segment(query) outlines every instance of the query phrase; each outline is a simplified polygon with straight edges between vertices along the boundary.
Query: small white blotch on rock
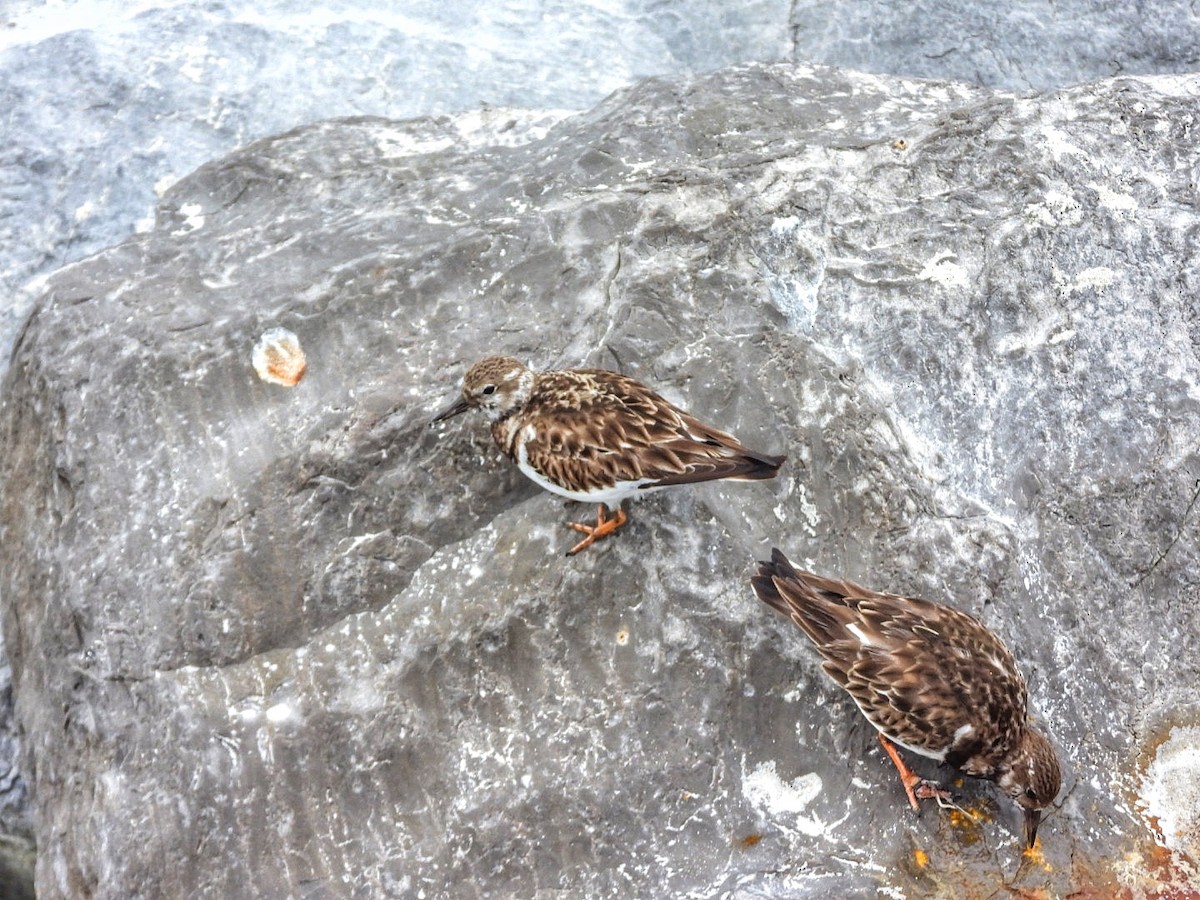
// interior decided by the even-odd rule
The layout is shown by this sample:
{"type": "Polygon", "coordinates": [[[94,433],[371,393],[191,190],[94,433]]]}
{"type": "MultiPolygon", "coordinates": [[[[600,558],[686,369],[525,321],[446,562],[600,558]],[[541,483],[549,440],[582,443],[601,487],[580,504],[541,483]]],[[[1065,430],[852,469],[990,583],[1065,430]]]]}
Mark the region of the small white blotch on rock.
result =
{"type": "Polygon", "coordinates": [[[620,628],[616,634],[616,641],[618,645],[625,646],[628,642],[630,637],[629,632],[626,628],[620,628]]]}
{"type": "Polygon", "coordinates": [[[268,330],[262,334],[254,348],[252,360],[254,368],[260,379],[266,382],[290,387],[296,385],[305,375],[307,368],[307,361],[297,336],[288,329],[277,327],[268,330]]]}

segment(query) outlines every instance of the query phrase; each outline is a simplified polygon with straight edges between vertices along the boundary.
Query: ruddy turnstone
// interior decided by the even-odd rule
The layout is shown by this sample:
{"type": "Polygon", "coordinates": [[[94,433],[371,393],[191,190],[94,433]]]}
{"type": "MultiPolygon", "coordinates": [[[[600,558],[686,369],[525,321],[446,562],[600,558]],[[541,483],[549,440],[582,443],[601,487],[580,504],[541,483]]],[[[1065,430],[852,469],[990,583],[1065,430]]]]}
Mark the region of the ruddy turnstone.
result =
{"type": "Polygon", "coordinates": [[[1027,724],[1027,687],[1012,654],[996,636],[972,616],[942,604],[872,591],[847,581],[832,580],[794,569],[780,550],[774,548],[770,562],[761,562],[751,584],[761,601],[790,617],[808,636],[824,658],[823,670],[847,691],[879,734],[879,740],[898,769],[912,808],[919,811],[918,799],[950,800],[948,792],[912,773],[901,759],[893,744],[955,767],[969,775],[993,781],[1024,810],[1024,839],[1033,847],[1042,811],[1056,798],[1060,787],[1060,766],[1051,742],[1027,724]]]}
{"type": "Polygon", "coordinates": [[[724,479],[760,480],[774,477],[787,457],[752,452],[731,435],[706,425],[631,378],[601,368],[535,372],[513,357],[493,356],[478,361],[466,372],[460,396],[432,420],[435,424],[477,407],[491,420],[491,432],[496,444],[536,485],[567,498],[598,503],[596,524],[568,523],[587,536],[568,551],[571,556],[620,527],[628,520],[621,504],[626,498],[669,485],[724,479]],[[606,517],[606,507],[615,510],[615,517],[606,517]]]}

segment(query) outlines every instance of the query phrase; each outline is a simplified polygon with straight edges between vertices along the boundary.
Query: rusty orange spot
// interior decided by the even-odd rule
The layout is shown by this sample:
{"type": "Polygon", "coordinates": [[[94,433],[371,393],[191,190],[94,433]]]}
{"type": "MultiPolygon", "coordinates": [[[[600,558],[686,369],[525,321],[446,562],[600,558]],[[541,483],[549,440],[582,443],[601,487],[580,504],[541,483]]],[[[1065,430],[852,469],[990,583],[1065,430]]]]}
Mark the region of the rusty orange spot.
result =
{"type": "MultiPolygon", "coordinates": [[[[1142,880],[1130,879],[1127,874],[1119,880],[1133,883],[1122,885],[1127,896],[1143,896],[1152,900],[1200,900],[1200,886],[1196,882],[1196,863],[1186,841],[1180,833],[1169,833],[1172,829],[1164,822],[1159,809],[1143,795],[1152,781],[1152,771],[1165,752],[1168,756],[1177,739],[1200,726],[1196,713],[1172,714],[1148,729],[1134,762],[1137,776],[1127,787],[1126,796],[1147,826],[1146,840],[1133,851],[1141,861],[1142,880]]],[[[1163,787],[1160,780],[1158,790],[1161,794],[1163,787]]]]}
{"type": "Polygon", "coordinates": [[[955,808],[947,811],[946,816],[949,824],[959,832],[959,840],[966,845],[972,845],[982,840],[983,836],[983,824],[992,818],[980,807],[966,809],[955,808]]]}
{"type": "Polygon", "coordinates": [[[1052,866],[1047,862],[1043,853],[1041,840],[1038,840],[1033,847],[1026,847],[1022,849],[1022,854],[1025,860],[1030,863],[1038,866],[1047,872],[1052,871],[1052,866]]]}
{"type": "Polygon", "coordinates": [[[929,859],[927,852],[919,848],[915,848],[913,854],[915,864],[918,868],[923,869],[928,865],[929,859]]]}
{"type": "Polygon", "coordinates": [[[736,844],[742,849],[749,849],[757,845],[762,840],[763,834],[755,833],[748,834],[736,840],[736,844]]]}

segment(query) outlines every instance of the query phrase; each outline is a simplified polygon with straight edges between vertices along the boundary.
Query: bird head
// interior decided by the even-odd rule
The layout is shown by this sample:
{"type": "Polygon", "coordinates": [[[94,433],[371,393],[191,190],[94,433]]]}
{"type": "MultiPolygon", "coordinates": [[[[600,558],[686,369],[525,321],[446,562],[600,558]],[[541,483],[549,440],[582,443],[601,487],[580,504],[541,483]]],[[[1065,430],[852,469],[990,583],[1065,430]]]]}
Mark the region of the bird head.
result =
{"type": "Polygon", "coordinates": [[[443,421],[475,408],[482,409],[490,420],[496,420],[520,407],[528,400],[533,381],[534,373],[517,359],[505,356],[491,356],[483,359],[473,365],[464,377],[460,396],[434,417],[433,423],[443,421]]]}
{"type": "Polygon", "coordinates": [[[1031,729],[1026,729],[1016,753],[1012,757],[1009,765],[996,780],[999,787],[1022,808],[1024,816],[1024,835],[1028,847],[1033,848],[1043,810],[1050,805],[1058,794],[1061,784],[1061,772],[1058,758],[1050,742],[1041,734],[1031,729]]]}

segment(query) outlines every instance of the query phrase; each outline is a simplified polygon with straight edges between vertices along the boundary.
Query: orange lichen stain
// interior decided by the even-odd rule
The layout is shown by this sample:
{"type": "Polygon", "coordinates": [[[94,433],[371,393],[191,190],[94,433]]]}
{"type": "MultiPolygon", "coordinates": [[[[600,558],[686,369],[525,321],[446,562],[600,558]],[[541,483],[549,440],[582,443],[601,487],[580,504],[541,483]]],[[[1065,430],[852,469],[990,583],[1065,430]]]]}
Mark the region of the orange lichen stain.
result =
{"type": "Polygon", "coordinates": [[[1053,867],[1046,859],[1043,852],[1043,844],[1039,839],[1033,847],[1025,847],[1021,850],[1024,861],[1028,864],[1037,866],[1048,873],[1053,871],[1053,867]]]}
{"type": "MultiPolygon", "coordinates": [[[[1167,846],[1157,843],[1150,846],[1143,854],[1147,868],[1152,871],[1164,873],[1175,867],[1175,858],[1173,853],[1167,846]]],[[[1154,830],[1161,836],[1156,818],[1151,817],[1154,830]]]]}
{"type": "Polygon", "coordinates": [[[990,821],[992,817],[985,811],[984,807],[976,807],[971,809],[963,808],[953,808],[946,811],[946,820],[958,833],[959,840],[966,845],[974,845],[983,839],[983,824],[990,821]]]}
{"type": "Polygon", "coordinates": [[[1079,888],[1066,895],[1067,900],[1127,900],[1132,896],[1128,890],[1119,888],[1114,885],[1109,885],[1105,887],[1096,887],[1087,885],[1079,888]]]}
{"type": "Polygon", "coordinates": [[[762,839],[763,835],[760,833],[752,833],[735,839],[735,845],[740,849],[746,850],[755,847],[762,839]]]}
{"type": "Polygon", "coordinates": [[[1133,885],[1137,892],[1127,890],[1127,895],[1143,897],[1147,900],[1200,900],[1200,887],[1195,886],[1195,873],[1171,850],[1158,844],[1152,844],[1141,849],[1141,865],[1136,868],[1143,874],[1144,883],[1133,885]]]}
{"type": "Polygon", "coordinates": [[[947,811],[946,816],[954,827],[963,827],[976,826],[991,819],[983,807],[971,809],[957,807],[947,811]]]}
{"type": "Polygon", "coordinates": [[[913,859],[914,863],[918,869],[923,869],[927,867],[929,860],[928,854],[920,848],[914,848],[913,855],[913,859]]]}
{"type": "Polygon", "coordinates": [[[1064,896],[1069,900],[1197,900],[1198,895],[1193,891],[1163,884],[1145,865],[1139,854],[1133,853],[1131,859],[1124,861],[1125,876],[1118,875],[1111,867],[1120,860],[1108,858],[1101,860],[1089,858],[1082,854],[1072,857],[1071,882],[1076,888],[1064,896]],[[1130,871],[1139,873],[1139,880],[1132,885],[1124,883],[1130,871]]]}
{"type": "Polygon", "coordinates": [[[1166,749],[1168,756],[1173,741],[1187,730],[1200,727],[1196,711],[1179,712],[1147,730],[1134,763],[1136,776],[1126,782],[1125,797],[1139,813],[1146,826],[1146,839],[1134,848],[1120,878],[1126,896],[1158,900],[1200,900],[1200,858],[1189,850],[1185,835],[1180,833],[1168,834],[1162,818],[1156,814],[1153,801],[1144,796],[1155,765],[1166,749]]]}
{"type": "Polygon", "coordinates": [[[1063,895],[1066,900],[1200,900],[1200,887],[1195,872],[1181,867],[1179,858],[1169,850],[1153,844],[1151,838],[1137,844],[1124,853],[1098,858],[1080,852],[1071,856],[1070,882],[1074,889],[1063,895]]]}

